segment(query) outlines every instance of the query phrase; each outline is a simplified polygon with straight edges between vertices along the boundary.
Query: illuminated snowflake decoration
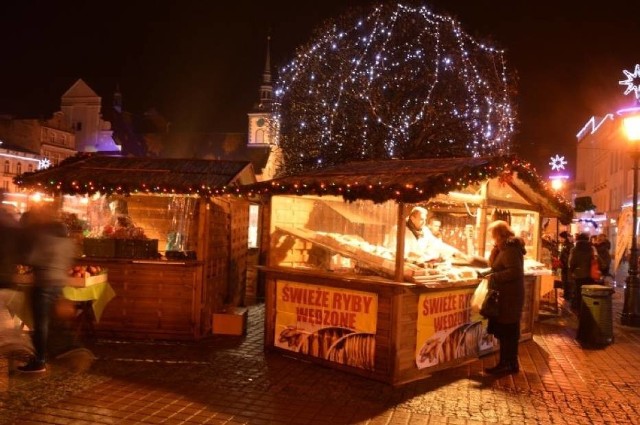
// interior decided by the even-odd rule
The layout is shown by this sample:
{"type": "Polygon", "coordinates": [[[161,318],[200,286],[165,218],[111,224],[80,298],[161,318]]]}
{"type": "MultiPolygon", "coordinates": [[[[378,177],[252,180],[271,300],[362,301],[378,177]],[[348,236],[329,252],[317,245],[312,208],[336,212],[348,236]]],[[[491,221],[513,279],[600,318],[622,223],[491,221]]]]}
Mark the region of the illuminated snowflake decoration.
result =
{"type": "Polygon", "coordinates": [[[550,160],[549,164],[551,167],[552,171],[557,171],[564,170],[565,166],[569,163],[565,160],[565,158],[563,155],[562,157],[556,154],[555,157],[551,157],[551,162],[550,160]]]}
{"type": "Polygon", "coordinates": [[[45,158],[38,161],[38,170],[46,169],[50,167],[51,165],[51,161],[47,158],[45,158]]]}
{"type": "Polygon", "coordinates": [[[626,75],[627,79],[619,81],[619,85],[626,85],[627,87],[623,95],[627,95],[634,91],[636,98],[640,100],[640,64],[636,64],[635,68],[633,73],[623,69],[623,73],[626,75]]]}
{"type": "Polygon", "coordinates": [[[329,166],[350,161],[465,156],[477,157],[509,153],[515,118],[511,99],[512,89],[506,66],[504,51],[478,41],[464,32],[459,22],[447,16],[434,14],[424,6],[416,7],[390,3],[372,8],[363,16],[348,13],[328,23],[316,32],[314,39],[297,50],[295,59],[280,70],[274,93],[275,116],[279,122],[280,139],[286,174],[329,166]]]}

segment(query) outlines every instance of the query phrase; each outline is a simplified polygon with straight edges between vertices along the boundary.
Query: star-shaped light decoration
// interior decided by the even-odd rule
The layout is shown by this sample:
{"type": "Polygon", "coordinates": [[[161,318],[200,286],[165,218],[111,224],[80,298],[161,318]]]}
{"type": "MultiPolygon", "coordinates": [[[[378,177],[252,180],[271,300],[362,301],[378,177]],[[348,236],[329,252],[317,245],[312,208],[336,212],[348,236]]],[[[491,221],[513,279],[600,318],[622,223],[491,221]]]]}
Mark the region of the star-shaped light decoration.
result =
{"type": "Polygon", "coordinates": [[[636,99],[640,100],[640,64],[636,64],[635,68],[633,73],[623,69],[623,73],[626,75],[627,79],[619,81],[619,85],[626,85],[627,87],[623,95],[627,95],[632,92],[635,92],[636,99]]]}
{"type": "Polygon", "coordinates": [[[38,161],[38,170],[46,169],[50,167],[51,165],[51,161],[47,158],[45,158],[38,161]]]}
{"type": "Polygon", "coordinates": [[[555,157],[550,157],[551,160],[549,164],[551,167],[552,171],[557,171],[564,170],[565,166],[569,163],[565,160],[565,158],[563,155],[562,157],[556,154],[555,157]]]}

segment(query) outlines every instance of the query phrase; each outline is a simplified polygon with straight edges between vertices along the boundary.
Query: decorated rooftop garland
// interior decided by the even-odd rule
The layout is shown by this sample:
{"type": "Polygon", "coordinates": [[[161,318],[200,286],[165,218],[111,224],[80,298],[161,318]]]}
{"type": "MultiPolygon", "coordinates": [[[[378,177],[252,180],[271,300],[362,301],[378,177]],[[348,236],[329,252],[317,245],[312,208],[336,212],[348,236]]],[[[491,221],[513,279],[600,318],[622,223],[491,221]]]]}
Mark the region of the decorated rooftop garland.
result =
{"type": "MultiPolygon", "coordinates": [[[[515,174],[536,192],[546,197],[562,215],[561,220],[565,224],[571,221],[573,210],[570,204],[552,190],[547,182],[539,178],[534,167],[529,163],[509,156],[488,158],[482,165],[462,167],[420,180],[419,173],[407,179],[391,176],[385,176],[391,183],[375,182],[364,182],[345,176],[335,176],[331,178],[321,178],[311,174],[287,177],[243,186],[232,186],[214,187],[205,185],[193,186],[174,184],[161,186],[149,184],[143,181],[132,184],[121,184],[107,185],[91,181],[41,180],[29,183],[30,189],[37,189],[50,193],[81,194],[145,194],[168,195],[179,194],[205,196],[230,196],[261,197],[279,194],[314,195],[328,195],[341,196],[347,201],[364,199],[379,203],[391,200],[409,203],[424,202],[439,194],[445,194],[451,191],[458,191],[491,178],[498,178],[500,182],[507,184],[512,180],[515,174]]],[[[18,177],[15,184],[23,185],[22,178],[18,177]]]]}

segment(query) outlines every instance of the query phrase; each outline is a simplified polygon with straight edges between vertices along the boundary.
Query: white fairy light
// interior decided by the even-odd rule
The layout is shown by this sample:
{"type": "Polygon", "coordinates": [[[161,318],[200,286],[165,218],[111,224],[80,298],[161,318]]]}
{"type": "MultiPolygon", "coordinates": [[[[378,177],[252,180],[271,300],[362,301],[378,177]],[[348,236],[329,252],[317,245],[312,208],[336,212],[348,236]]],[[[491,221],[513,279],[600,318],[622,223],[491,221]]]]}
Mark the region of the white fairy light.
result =
{"type": "MultiPolygon", "coordinates": [[[[334,23],[311,43],[299,49],[294,60],[282,69],[275,90],[275,107],[281,122],[280,144],[286,157],[288,150],[305,149],[308,154],[305,158],[325,156],[323,163],[329,165],[339,161],[399,157],[458,156],[462,154],[470,156],[490,155],[508,152],[515,123],[503,51],[476,41],[462,31],[459,23],[448,17],[432,13],[425,7],[415,8],[399,4],[377,7],[364,19],[334,23]]],[[[304,163],[289,164],[294,168],[305,169],[304,163]]],[[[292,152],[293,159],[299,152],[292,152]]]]}

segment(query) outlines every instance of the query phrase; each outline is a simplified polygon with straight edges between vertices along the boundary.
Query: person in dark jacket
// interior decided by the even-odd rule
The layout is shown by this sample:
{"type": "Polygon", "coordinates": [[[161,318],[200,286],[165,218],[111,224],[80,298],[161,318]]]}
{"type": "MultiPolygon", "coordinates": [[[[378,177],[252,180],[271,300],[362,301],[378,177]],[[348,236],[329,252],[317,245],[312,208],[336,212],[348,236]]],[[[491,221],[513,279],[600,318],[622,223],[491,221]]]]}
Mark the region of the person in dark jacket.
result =
{"type": "Polygon", "coordinates": [[[576,238],[576,243],[570,252],[569,261],[569,271],[574,283],[574,293],[572,307],[575,311],[579,310],[581,303],[581,290],[583,285],[594,283],[590,273],[591,261],[594,254],[594,248],[590,242],[589,237],[586,233],[580,233],[576,238]]]}
{"type": "Polygon", "coordinates": [[[489,262],[491,267],[490,278],[493,288],[499,290],[499,313],[497,317],[489,319],[488,332],[492,334],[499,340],[500,350],[499,363],[494,367],[485,369],[486,373],[497,375],[502,374],[515,373],[519,372],[518,355],[518,346],[520,335],[520,321],[524,304],[524,254],[526,253],[524,241],[516,236],[507,222],[499,220],[492,223],[489,227],[494,243],[494,247],[490,255],[489,262]]]}
{"type": "Polygon", "coordinates": [[[605,234],[599,234],[596,240],[595,248],[597,252],[599,264],[601,275],[603,279],[608,276],[610,276],[610,266],[612,258],[611,255],[611,243],[605,234]]]}
{"type": "Polygon", "coordinates": [[[561,273],[561,279],[563,287],[563,293],[564,299],[569,303],[572,299],[573,295],[572,280],[569,271],[569,258],[571,250],[574,245],[571,240],[571,236],[568,232],[564,231],[559,234],[560,245],[559,258],[561,273]]]}

